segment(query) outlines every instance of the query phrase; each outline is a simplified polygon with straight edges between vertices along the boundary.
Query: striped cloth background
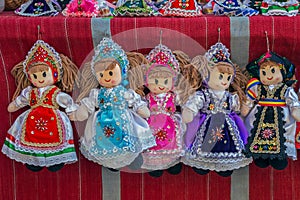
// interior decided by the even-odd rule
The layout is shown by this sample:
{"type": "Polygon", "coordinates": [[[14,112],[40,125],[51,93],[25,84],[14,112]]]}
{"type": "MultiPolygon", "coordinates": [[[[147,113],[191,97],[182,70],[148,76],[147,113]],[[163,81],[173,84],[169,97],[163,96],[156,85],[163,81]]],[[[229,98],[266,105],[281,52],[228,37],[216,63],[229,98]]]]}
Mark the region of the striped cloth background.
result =
{"type": "MultiPolygon", "coordinates": [[[[33,18],[17,17],[10,13],[1,13],[0,18],[0,85],[2,96],[0,100],[0,145],[3,145],[6,132],[15,119],[23,110],[11,114],[7,113],[7,106],[15,89],[14,81],[10,74],[11,68],[25,57],[28,51],[37,38],[37,25],[41,25],[41,38],[50,44],[59,52],[69,56],[79,67],[86,56],[104,36],[112,36],[125,50],[146,49],[150,48],[159,43],[157,30],[163,29],[163,43],[172,48],[179,48],[191,54],[203,53],[209,46],[218,41],[218,28],[222,29],[220,39],[231,51],[233,61],[243,66],[266,51],[266,43],[264,31],[268,32],[271,48],[276,52],[289,58],[296,66],[300,66],[299,56],[300,50],[298,42],[300,38],[300,17],[267,17],[257,16],[249,18],[236,18],[207,16],[198,18],[125,18],[103,19],[68,18],[62,16],[33,18]],[[190,44],[200,48],[191,49],[190,44]]],[[[115,200],[123,199],[138,200],[161,200],[194,200],[234,199],[243,200],[252,199],[265,200],[300,199],[300,161],[290,162],[288,167],[283,171],[277,171],[270,168],[264,169],[258,168],[254,165],[235,171],[231,177],[223,178],[213,172],[205,176],[196,175],[189,167],[184,167],[181,174],[174,176],[165,173],[162,177],[155,179],[146,174],[132,174],[121,172],[111,172],[104,168],[87,160],[78,153],[79,162],[66,166],[57,173],[52,173],[45,169],[38,173],[34,173],[26,169],[22,164],[14,162],[0,153],[0,199],[11,200],[115,200]]],[[[78,139],[77,134],[74,139],[78,139]]]]}

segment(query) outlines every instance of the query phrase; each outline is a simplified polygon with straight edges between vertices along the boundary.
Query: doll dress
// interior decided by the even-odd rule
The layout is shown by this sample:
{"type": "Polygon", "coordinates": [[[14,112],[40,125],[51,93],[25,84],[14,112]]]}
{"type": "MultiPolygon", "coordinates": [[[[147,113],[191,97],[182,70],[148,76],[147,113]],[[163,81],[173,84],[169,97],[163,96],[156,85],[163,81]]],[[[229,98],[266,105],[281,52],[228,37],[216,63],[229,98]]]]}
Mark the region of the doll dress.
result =
{"type": "Polygon", "coordinates": [[[119,16],[154,16],[160,14],[150,6],[149,6],[145,0],[128,0],[124,1],[120,0],[117,4],[117,7],[114,12],[114,15],[119,16]]]}
{"type": "Polygon", "coordinates": [[[30,17],[36,16],[53,15],[57,15],[58,13],[61,9],[59,5],[56,1],[51,0],[48,2],[45,0],[29,0],[21,5],[18,9],[14,10],[17,15],[26,16],[32,16],[30,17]]]}
{"type": "Polygon", "coordinates": [[[191,17],[202,16],[201,8],[197,3],[195,0],[171,0],[167,2],[159,11],[163,16],[170,16],[187,17],[191,17]]]}
{"type": "Polygon", "coordinates": [[[21,95],[16,98],[15,103],[18,107],[30,106],[30,108],[19,116],[8,131],[2,150],[2,152],[10,158],[22,163],[37,166],[46,167],[62,163],[71,163],[77,161],[77,158],[74,145],[73,132],[71,124],[66,114],[59,110],[59,106],[66,108],[66,112],[71,112],[77,109],[77,107],[73,102],[71,97],[65,93],[59,91],[61,90],[55,86],[49,86],[42,88],[33,88],[29,86],[22,91],[21,95]],[[68,101],[68,105],[64,103],[68,101]]]}
{"type": "Polygon", "coordinates": [[[285,159],[287,156],[295,160],[297,159],[297,154],[295,146],[295,140],[296,124],[295,120],[291,115],[289,109],[300,106],[297,95],[293,89],[282,83],[276,85],[264,86],[260,84],[254,86],[247,89],[249,94],[249,89],[256,97],[257,101],[255,106],[252,103],[253,108],[246,117],[245,124],[250,133],[246,147],[246,155],[251,156],[255,159],[257,158],[270,159],[278,158],[280,160],[285,159]],[[274,104],[283,104],[279,106],[275,106],[274,104]]]}
{"type": "Polygon", "coordinates": [[[185,156],[182,158],[182,162],[187,165],[205,170],[224,171],[237,169],[248,165],[252,162],[252,158],[248,158],[243,154],[244,146],[247,140],[248,133],[240,117],[236,114],[235,109],[239,107],[238,95],[232,95],[226,91],[215,91],[208,89],[196,92],[194,96],[189,99],[185,106],[186,108],[191,110],[195,115],[193,121],[187,124],[187,130],[185,138],[186,152],[185,156]]]}
{"type": "Polygon", "coordinates": [[[115,169],[119,169],[129,165],[139,156],[142,151],[155,145],[155,139],[152,135],[147,122],[133,111],[141,107],[146,105],[146,103],[140,100],[140,96],[136,94],[133,90],[128,90],[121,85],[110,88],[92,89],[89,96],[80,101],[87,107],[88,111],[91,115],[87,122],[83,137],[80,140],[81,144],[80,149],[83,155],[88,159],[103,166],[115,169]],[[132,110],[128,108],[132,106],[132,110]],[[98,107],[98,111],[94,109],[98,107]]]}
{"type": "Polygon", "coordinates": [[[177,114],[175,114],[176,108],[175,104],[176,96],[173,92],[169,92],[156,95],[152,93],[149,93],[146,98],[149,103],[149,107],[151,114],[147,121],[151,129],[156,141],[156,146],[150,148],[142,153],[144,164],[143,162],[142,168],[148,170],[159,170],[166,169],[175,165],[179,163],[180,158],[183,154],[183,134],[185,129],[181,121],[181,117],[177,114]]]}

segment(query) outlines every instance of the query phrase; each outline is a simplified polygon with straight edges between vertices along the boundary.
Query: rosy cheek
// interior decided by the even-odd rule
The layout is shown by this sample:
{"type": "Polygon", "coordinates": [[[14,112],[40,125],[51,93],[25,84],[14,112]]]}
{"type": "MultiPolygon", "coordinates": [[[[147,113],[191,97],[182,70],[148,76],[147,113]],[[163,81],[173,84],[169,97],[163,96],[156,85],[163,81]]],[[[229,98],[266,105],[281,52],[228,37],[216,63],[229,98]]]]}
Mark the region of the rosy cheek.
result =
{"type": "Polygon", "coordinates": [[[114,80],[112,80],[111,83],[114,84],[117,82],[114,80]]]}

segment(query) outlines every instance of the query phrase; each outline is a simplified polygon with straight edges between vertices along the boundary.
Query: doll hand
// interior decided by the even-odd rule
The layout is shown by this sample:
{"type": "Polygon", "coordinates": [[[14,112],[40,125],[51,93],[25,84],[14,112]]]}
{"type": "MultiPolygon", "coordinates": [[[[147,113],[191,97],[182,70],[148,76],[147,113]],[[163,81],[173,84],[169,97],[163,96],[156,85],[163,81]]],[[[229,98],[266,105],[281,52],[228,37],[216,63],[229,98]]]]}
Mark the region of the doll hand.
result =
{"type": "Polygon", "coordinates": [[[249,112],[251,109],[250,107],[251,103],[248,99],[247,101],[242,103],[241,107],[240,112],[243,117],[247,116],[249,112]]]}
{"type": "Polygon", "coordinates": [[[182,112],[182,118],[184,123],[190,123],[193,119],[194,115],[193,117],[193,112],[191,110],[184,108],[182,112]]]}
{"type": "Polygon", "coordinates": [[[142,118],[146,118],[150,117],[150,113],[149,109],[145,106],[140,108],[137,110],[137,112],[142,118]]]}
{"type": "Polygon", "coordinates": [[[14,112],[18,110],[19,109],[16,105],[14,101],[10,103],[7,109],[9,113],[10,112],[14,112]]]}
{"type": "Polygon", "coordinates": [[[295,107],[291,109],[291,114],[294,119],[298,122],[300,122],[300,108],[299,107],[295,107]]]}
{"type": "Polygon", "coordinates": [[[87,119],[89,115],[87,110],[85,106],[83,105],[81,105],[77,110],[68,114],[70,120],[73,121],[83,121],[87,119]]]}

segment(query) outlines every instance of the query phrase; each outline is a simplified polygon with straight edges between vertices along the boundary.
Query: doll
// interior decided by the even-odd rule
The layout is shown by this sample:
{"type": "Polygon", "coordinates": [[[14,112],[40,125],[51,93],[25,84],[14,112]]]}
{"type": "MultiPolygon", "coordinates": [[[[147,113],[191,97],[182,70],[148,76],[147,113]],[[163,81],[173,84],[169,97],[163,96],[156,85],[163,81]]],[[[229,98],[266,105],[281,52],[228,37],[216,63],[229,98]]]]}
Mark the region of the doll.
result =
{"type": "Polygon", "coordinates": [[[14,112],[25,106],[30,106],[30,109],[20,115],[8,131],[5,142],[1,151],[12,159],[25,164],[27,168],[33,171],[38,171],[46,167],[51,171],[56,171],[62,168],[65,163],[77,162],[77,158],[74,145],[72,126],[66,114],[58,109],[63,107],[67,113],[72,112],[78,108],[70,96],[62,91],[71,92],[77,73],[77,68],[68,58],[63,55],[59,55],[50,45],[39,39],[33,46],[29,52],[24,62],[15,66],[12,72],[17,82],[18,87],[13,98],[14,100],[8,105],[8,112],[14,112]]]}
{"type": "Polygon", "coordinates": [[[113,5],[112,5],[108,2],[104,0],[72,0],[66,7],[62,12],[64,16],[81,17],[105,17],[112,16],[111,10],[113,5]]]}
{"type": "Polygon", "coordinates": [[[200,5],[198,5],[196,0],[169,0],[163,5],[159,11],[163,16],[169,16],[188,17],[193,17],[202,16],[202,14],[200,5]]]}
{"type": "Polygon", "coordinates": [[[250,6],[257,10],[263,15],[269,16],[274,15],[294,16],[298,15],[299,3],[297,0],[249,0],[250,2],[250,6]]]}
{"type": "Polygon", "coordinates": [[[15,13],[22,16],[31,16],[29,17],[42,16],[49,15],[54,16],[58,14],[61,9],[60,5],[54,0],[29,0],[21,5],[18,9],[15,10],[15,13]]]}
{"type": "Polygon", "coordinates": [[[147,58],[150,61],[149,66],[145,67],[145,85],[150,92],[145,97],[148,103],[148,106],[150,110],[150,116],[147,120],[156,141],[156,146],[150,148],[142,153],[143,161],[142,169],[149,170],[149,174],[154,177],[160,177],[163,173],[163,169],[168,169],[168,172],[172,174],[178,174],[181,170],[180,158],[183,154],[183,148],[182,139],[185,128],[182,123],[180,115],[176,114],[176,105],[178,105],[179,99],[176,93],[175,83],[179,81],[180,67],[176,58],[168,47],[161,44],[152,49],[147,58]]]}
{"type": "Polygon", "coordinates": [[[87,84],[81,88],[83,93],[89,92],[89,96],[82,99],[80,98],[85,95],[80,94],[79,98],[81,104],[77,111],[70,115],[70,119],[82,121],[88,118],[85,128],[84,134],[80,140],[80,151],[87,159],[111,169],[117,170],[123,167],[130,165],[139,155],[142,151],[155,145],[155,140],[146,121],[138,115],[145,117],[149,117],[149,111],[145,102],[141,101],[140,96],[130,89],[124,88],[128,84],[127,75],[128,60],[126,55],[119,45],[109,38],[104,38],[97,47],[89,68],[93,71],[85,77],[87,84]],[[94,88],[98,86],[101,88],[94,88]],[[89,90],[92,86],[93,89],[89,90]]]}
{"type": "Polygon", "coordinates": [[[300,106],[297,95],[291,85],[295,82],[289,79],[293,77],[295,70],[294,65],[284,57],[282,57],[273,52],[269,51],[250,63],[245,67],[252,78],[249,82],[247,86],[248,101],[244,104],[242,114],[246,116],[245,123],[250,133],[246,147],[246,156],[252,156],[256,165],[262,168],[266,167],[270,165],[277,170],[283,170],[288,164],[287,158],[290,157],[294,160],[296,160],[297,156],[295,145],[295,141],[296,121],[300,120],[299,116],[300,112],[300,106]]]}
{"type": "Polygon", "coordinates": [[[148,4],[148,2],[144,0],[118,0],[116,7],[117,5],[117,7],[114,12],[114,15],[119,16],[149,16],[153,15],[155,16],[160,14],[158,13],[156,8],[148,4]]]}
{"type": "Polygon", "coordinates": [[[251,16],[256,15],[260,12],[256,10],[247,6],[244,1],[243,3],[239,0],[211,0],[209,3],[204,6],[207,9],[210,5],[212,9],[214,14],[217,15],[237,16],[251,16]]]}
{"type": "Polygon", "coordinates": [[[242,121],[238,115],[241,100],[245,98],[242,88],[246,83],[245,78],[237,66],[233,64],[229,58],[230,55],[227,48],[219,42],[212,46],[205,56],[198,56],[193,59],[192,63],[200,65],[200,70],[204,80],[201,89],[191,96],[183,108],[182,116],[184,122],[188,123],[185,137],[186,153],[182,160],[183,163],[192,167],[194,171],[201,175],[209,173],[210,170],[214,170],[220,175],[225,177],[231,175],[234,170],[248,165],[253,160],[250,158],[246,158],[242,151],[248,135],[248,133],[242,121]],[[234,91],[237,93],[232,93],[234,91]]]}

